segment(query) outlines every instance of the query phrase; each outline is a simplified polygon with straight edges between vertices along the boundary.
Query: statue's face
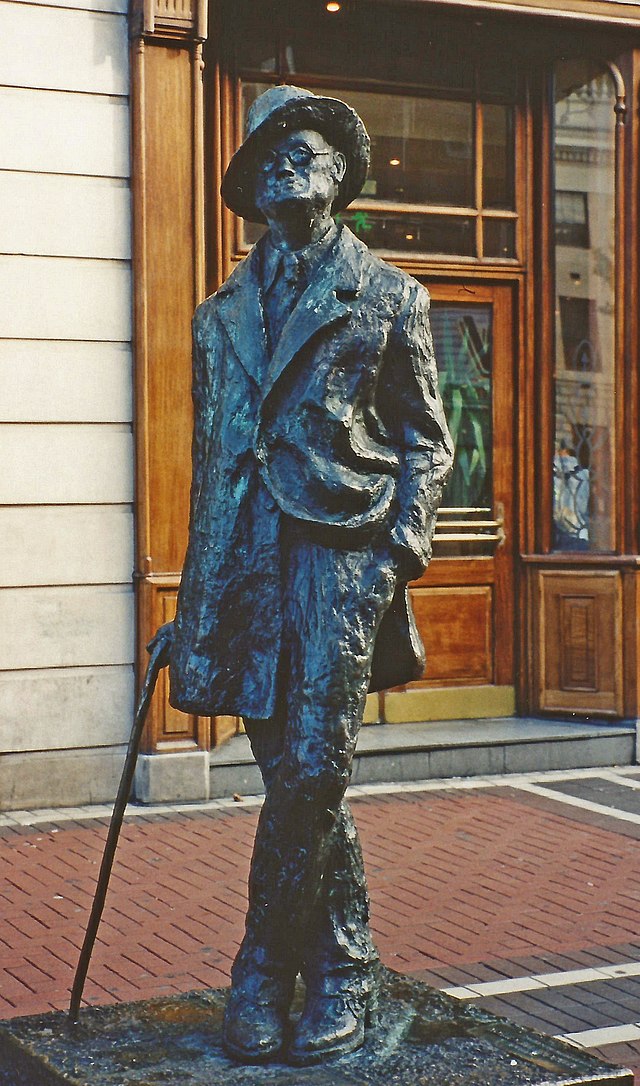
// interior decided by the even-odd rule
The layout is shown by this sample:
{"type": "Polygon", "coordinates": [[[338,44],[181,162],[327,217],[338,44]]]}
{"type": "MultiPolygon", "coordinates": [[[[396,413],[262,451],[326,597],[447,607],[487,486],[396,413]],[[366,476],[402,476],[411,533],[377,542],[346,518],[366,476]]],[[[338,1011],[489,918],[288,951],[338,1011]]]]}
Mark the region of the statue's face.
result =
{"type": "Polygon", "coordinates": [[[257,163],[256,204],[267,220],[274,219],[304,210],[312,216],[329,211],[338,191],[338,185],[344,176],[346,165],[344,156],[330,145],[321,134],[313,130],[301,130],[288,134],[270,148],[257,163]]]}

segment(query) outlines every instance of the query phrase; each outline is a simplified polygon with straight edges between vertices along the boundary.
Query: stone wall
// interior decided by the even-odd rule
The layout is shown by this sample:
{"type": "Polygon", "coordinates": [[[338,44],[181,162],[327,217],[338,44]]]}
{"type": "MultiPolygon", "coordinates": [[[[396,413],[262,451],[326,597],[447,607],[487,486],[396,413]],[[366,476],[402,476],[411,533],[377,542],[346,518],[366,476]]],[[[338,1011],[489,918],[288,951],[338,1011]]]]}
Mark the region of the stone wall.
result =
{"type": "Polygon", "coordinates": [[[133,594],[133,486],[128,58],[126,0],[49,0],[48,5],[0,0],[0,309],[0,463],[0,806],[6,809],[104,800],[114,794],[132,714],[134,633],[133,594]]]}

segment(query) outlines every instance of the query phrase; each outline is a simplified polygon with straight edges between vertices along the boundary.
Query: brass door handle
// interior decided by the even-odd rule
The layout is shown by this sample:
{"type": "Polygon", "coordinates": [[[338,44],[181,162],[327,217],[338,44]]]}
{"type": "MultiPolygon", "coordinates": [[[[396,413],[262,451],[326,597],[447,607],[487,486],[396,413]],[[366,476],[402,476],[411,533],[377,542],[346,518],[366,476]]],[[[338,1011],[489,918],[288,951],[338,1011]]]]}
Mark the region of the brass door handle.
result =
{"type": "Polygon", "coordinates": [[[440,508],[438,516],[439,522],[436,526],[434,542],[451,543],[496,543],[497,547],[503,546],[506,540],[505,523],[505,511],[503,502],[496,502],[494,519],[490,515],[492,510],[488,508],[440,508]],[[470,515],[475,519],[464,519],[470,515]]]}
{"type": "Polygon", "coordinates": [[[506,541],[505,520],[505,508],[503,502],[495,502],[497,533],[498,538],[497,547],[503,547],[506,541]]]}

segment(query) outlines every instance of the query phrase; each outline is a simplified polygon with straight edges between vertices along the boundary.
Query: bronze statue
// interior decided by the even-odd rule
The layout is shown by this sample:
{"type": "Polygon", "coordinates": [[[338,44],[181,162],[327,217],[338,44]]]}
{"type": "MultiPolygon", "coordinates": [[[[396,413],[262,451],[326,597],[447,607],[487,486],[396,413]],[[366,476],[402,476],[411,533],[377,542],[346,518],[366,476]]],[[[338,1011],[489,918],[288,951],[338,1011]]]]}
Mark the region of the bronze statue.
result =
{"type": "Polygon", "coordinates": [[[246,139],[229,164],[221,190],[228,207],[250,221],[267,222],[269,230],[218,292],[199,306],[194,319],[194,427],[190,535],[171,646],[171,703],[188,713],[242,715],[267,791],[253,849],[245,936],[234,964],[224,1024],[224,1045],[231,1056],[250,1063],[281,1057],[299,1066],[358,1048],[375,1013],[378,957],[368,927],[368,899],[358,836],[345,796],[367,691],[410,681],[421,673],[425,661],[408,604],[406,583],[421,574],[430,557],[435,515],[453,456],[440,398],[428,319],[429,295],[417,281],[377,258],[345,227],[331,218],[359,194],[367,173],[370,142],[360,117],[344,103],[291,86],[277,86],[260,96],[249,111],[246,139]],[[289,1010],[298,973],[306,984],[306,1001],[299,1022],[290,1025],[289,1010]]]}

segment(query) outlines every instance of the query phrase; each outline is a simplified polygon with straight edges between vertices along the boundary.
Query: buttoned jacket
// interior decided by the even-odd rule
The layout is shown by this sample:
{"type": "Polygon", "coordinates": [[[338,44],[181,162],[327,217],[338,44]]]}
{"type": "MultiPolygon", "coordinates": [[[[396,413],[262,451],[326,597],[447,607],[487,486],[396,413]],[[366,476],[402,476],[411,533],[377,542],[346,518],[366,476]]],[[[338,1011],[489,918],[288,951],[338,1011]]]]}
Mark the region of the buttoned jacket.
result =
{"type": "MultiPolygon", "coordinates": [[[[377,258],[344,226],[292,312],[271,357],[267,347],[260,278],[261,241],[215,294],[199,306],[194,318],[194,424],[190,530],[176,621],[171,666],[171,702],[185,711],[270,716],[275,704],[277,663],[282,629],[280,534],[282,516],[307,524],[311,535],[327,546],[356,548],[373,543],[396,554],[405,580],[420,574],[430,558],[435,515],[452,460],[452,448],[437,387],[437,376],[428,319],[429,294],[417,281],[377,258]]],[[[400,621],[399,637],[416,638],[406,618],[400,621]]]]}

